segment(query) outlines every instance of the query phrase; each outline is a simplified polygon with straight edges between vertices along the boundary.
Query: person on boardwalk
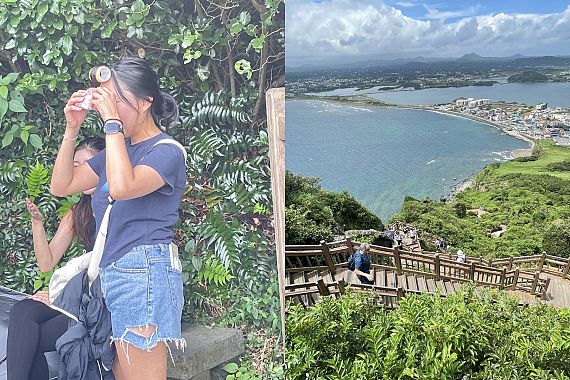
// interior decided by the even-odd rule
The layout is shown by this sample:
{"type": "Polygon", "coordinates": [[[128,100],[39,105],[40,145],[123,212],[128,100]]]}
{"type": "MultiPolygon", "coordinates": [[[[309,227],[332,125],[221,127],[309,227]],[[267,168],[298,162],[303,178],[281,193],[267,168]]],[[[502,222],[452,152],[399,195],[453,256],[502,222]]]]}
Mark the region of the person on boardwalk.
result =
{"type": "Polygon", "coordinates": [[[361,283],[366,284],[374,284],[374,279],[372,274],[370,274],[370,268],[371,262],[369,253],[370,249],[370,244],[366,243],[362,243],[358,249],[355,253],[354,262],[355,269],[354,271],[361,283]]]}
{"type": "Polygon", "coordinates": [[[178,119],[178,107],[174,98],[160,90],[157,76],[145,59],[129,56],[106,68],[108,76],[93,90],[90,105],[103,119],[106,149],[81,167],[73,168],[71,162],[72,145],[69,141],[77,137],[87,112],[81,105],[89,94],[85,91],[78,91],[71,96],[64,110],[67,121],[63,142],[59,150],[51,182],[51,190],[54,195],[63,196],[96,186],[93,198],[93,210],[99,227],[109,202],[114,200],[108,228],[105,248],[100,264],[100,279],[105,303],[111,314],[112,340],[118,350],[113,372],[118,380],[166,380],[168,341],[182,348],[186,345],[181,333],[181,319],[184,302],[180,260],[172,244],[174,236],[173,226],[178,220],[178,212],[186,182],[185,153],[158,125],[167,125],[178,119]],[[158,143],[167,139],[174,143],[158,143]]]}
{"type": "MultiPolygon", "coordinates": [[[[55,345],[57,339],[67,330],[69,318],[65,315],[49,307],[49,296],[47,291],[39,291],[29,298],[18,302],[11,307],[7,341],[7,378],[12,380],[49,379],[48,364],[44,353],[56,350],[55,345]]],[[[34,252],[40,272],[49,272],[57,265],[75,238],[79,239],[87,251],[91,250],[95,241],[95,220],[91,206],[91,196],[95,190],[94,187],[84,191],[79,201],[63,217],[53,238],[48,243],[43,223],[44,217],[37,207],[30,199],[26,197],[26,205],[31,217],[34,252]]],[[[73,166],[78,167],[104,149],[104,138],[93,138],[80,143],[76,149],[73,158],[73,166]]]]}
{"type": "Polygon", "coordinates": [[[466,256],[460,248],[457,252],[457,257],[456,262],[459,263],[465,263],[466,260],[466,256]]]}

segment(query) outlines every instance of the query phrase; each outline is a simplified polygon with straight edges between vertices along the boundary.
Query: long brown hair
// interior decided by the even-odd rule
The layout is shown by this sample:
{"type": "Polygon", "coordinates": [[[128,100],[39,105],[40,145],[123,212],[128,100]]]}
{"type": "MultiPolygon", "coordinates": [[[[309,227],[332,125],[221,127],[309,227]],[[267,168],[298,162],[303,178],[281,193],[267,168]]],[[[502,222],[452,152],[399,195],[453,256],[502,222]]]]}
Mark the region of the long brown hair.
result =
{"type": "MultiPolygon", "coordinates": [[[[93,248],[95,237],[95,220],[91,206],[91,195],[83,194],[80,199],[72,208],[73,228],[74,236],[78,237],[82,242],[87,250],[91,250],[93,248]]],[[[90,138],[83,141],[77,146],[76,151],[87,149],[95,155],[105,148],[105,140],[102,138],[95,137],[97,138],[90,138]]]]}

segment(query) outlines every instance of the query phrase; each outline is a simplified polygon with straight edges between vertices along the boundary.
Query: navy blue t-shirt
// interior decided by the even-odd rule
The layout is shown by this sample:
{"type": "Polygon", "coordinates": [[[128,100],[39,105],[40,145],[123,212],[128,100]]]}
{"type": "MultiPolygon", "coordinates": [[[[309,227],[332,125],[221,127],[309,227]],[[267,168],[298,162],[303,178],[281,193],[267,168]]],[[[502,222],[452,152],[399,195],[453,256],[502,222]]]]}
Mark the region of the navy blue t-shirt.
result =
{"type": "MultiPolygon", "coordinates": [[[[128,200],[116,200],[110,214],[105,248],[101,262],[99,267],[104,267],[119,259],[136,246],[171,242],[174,236],[173,227],[179,218],[178,209],[184,190],[186,182],[186,177],[184,157],[180,148],[172,144],[163,143],[155,145],[158,141],[171,137],[164,133],[133,145],[128,137],[125,141],[129,158],[133,166],[144,165],[151,167],[160,175],[165,182],[163,187],[151,193],[141,197],[128,200]]],[[[92,198],[92,206],[98,231],[108,203],[109,192],[106,173],[105,149],[87,162],[100,179],[92,198]]]]}

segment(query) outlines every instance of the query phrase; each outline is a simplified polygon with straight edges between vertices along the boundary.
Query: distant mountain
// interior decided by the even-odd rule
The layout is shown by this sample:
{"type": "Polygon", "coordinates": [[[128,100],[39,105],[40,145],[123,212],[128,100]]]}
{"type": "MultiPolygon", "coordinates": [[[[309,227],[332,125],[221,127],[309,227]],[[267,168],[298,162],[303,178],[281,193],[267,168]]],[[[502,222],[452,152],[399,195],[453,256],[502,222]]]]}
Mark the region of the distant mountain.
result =
{"type": "Polygon", "coordinates": [[[339,64],[337,63],[329,63],[321,65],[304,65],[296,67],[286,67],[287,72],[316,72],[329,69],[364,69],[387,68],[399,68],[411,70],[420,70],[428,68],[434,68],[444,65],[457,68],[464,67],[472,67],[475,65],[482,65],[491,67],[495,64],[513,66],[533,66],[548,65],[553,66],[570,64],[570,56],[552,56],[530,57],[519,54],[506,57],[486,57],[473,53],[468,53],[458,58],[454,57],[430,57],[418,56],[413,58],[383,59],[369,59],[355,62],[339,64]]]}
{"type": "Polygon", "coordinates": [[[519,58],[513,61],[513,63],[523,65],[559,65],[570,64],[570,57],[552,56],[545,56],[541,57],[529,57],[519,58]]]}
{"type": "Polygon", "coordinates": [[[477,61],[488,60],[488,58],[484,57],[481,56],[475,53],[469,53],[471,54],[466,54],[456,60],[458,62],[462,62],[469,61],[469,62],[473,61],[477,61]]]}

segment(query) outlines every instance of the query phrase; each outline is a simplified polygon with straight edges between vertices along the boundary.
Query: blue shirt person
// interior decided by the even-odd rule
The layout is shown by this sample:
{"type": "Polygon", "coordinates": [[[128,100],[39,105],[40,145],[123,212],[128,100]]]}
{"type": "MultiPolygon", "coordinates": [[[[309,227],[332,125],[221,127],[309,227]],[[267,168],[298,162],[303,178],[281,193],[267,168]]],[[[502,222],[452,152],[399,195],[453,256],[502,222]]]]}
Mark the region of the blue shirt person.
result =
{"type": "Polygon", "coordinates": [[[361,283],[366,284],[374,284],[374,279],[372,274],[370,274],[370,269],[371,263],[370,256],[368,253],[370,249],[370,244],[366,243],[362,243],[355,254],[354,261],[355,265],[355,269],[354,271],[361,283]]]}

